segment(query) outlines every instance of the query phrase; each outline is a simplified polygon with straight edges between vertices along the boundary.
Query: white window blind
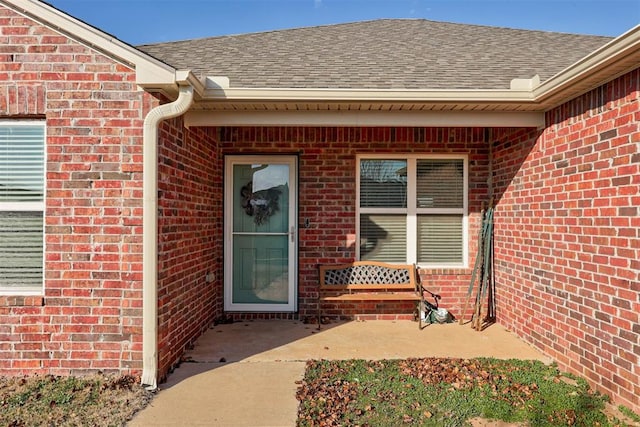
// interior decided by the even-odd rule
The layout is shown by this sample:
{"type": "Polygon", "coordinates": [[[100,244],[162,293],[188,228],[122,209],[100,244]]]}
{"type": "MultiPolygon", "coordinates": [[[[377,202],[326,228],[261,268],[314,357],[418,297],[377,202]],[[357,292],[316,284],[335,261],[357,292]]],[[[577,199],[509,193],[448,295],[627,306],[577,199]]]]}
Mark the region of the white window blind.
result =
{"type": "Polygon", "coordinates": [[[360,215],[360,260],[405,263],[407,247],[406,242],[406,215],[360,215]]]}
{"type": "Polygon", "coordinates": [[[464,184],[463,173],[464,165],[462,159],[417,160],[417,204],[418,208],[463,208],[464,184]]]}
{"type": "Polygon", "coordinates": [[[427,266],[464,266],[466,262],[467,169],[466,156],[377,155],[358,158],[358,235],[360,244],[358,250],[359,259],[403,263],[414,263],[427,266]]]}
{"type": "Polygon", "coordinates": [[[43,252],[43,223],[42,212],[0,212],[0,260],[0,289],[21,289],[36,291],[40,290],[42,286],[43,252]]]}
{"type": "Polygon", "coordinates": [[[407,208],[407,182],[406,178],[407,164],[405,160],[385,160],[367,159],[361,161],[360,168],[360,207],[373,208],[379,207],[386,208],[407,208]]]}
{"type": "Polygon", "coordinates": [[[461,263],[463,259],[463,226],[462,215],[452,215],[418,215],[418,243],[417,247],[418,253],[418,261],[429,264],[438,264],[461,263]]]}
{"type": "Polygon", "coordinates": [[[43,275],[43,222],[44,200],[44,123],[12,121],[13,122],[0,122],[0,293],[34,293],[42,291],[43,275]]]}

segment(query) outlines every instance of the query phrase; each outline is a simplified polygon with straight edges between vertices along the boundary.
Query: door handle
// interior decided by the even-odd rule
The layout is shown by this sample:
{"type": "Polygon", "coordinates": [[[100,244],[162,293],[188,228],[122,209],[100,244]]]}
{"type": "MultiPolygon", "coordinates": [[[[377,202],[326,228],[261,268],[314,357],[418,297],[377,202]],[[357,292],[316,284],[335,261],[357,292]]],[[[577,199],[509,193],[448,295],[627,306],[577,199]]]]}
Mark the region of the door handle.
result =
{"type": "Polygon", "coordinates": [[[290,233],[291,242],[294,243],[295,241],[295,237],[294,239],[295,233],[295,226],[292,226],[291,225],[289,235],[290,233]]]}

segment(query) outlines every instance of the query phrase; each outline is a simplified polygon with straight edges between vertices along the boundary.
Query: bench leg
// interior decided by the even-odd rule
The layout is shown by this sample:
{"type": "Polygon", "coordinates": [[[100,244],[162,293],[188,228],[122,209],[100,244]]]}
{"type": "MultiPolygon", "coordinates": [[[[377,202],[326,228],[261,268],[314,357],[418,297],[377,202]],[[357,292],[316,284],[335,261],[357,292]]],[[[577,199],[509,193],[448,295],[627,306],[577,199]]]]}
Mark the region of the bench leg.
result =
{"type": "Polygon", "coordinates": [[[422,298],[419,302],[419,316],[420,314],[419,322],[419,326],[420,330],[424,329],[427,325],[428,318],[427,317],[427,308],[429,307],[423,295],[422,298]],[[423,319],[423,313],[425,317],[423,319]]]}
{"type": "Polygon", "coordinates": [[[318,297],[317,304],[317,319],[318,325],[317,329],[320,330],[321,328],[321,301],[320,297],[318,297]]]}

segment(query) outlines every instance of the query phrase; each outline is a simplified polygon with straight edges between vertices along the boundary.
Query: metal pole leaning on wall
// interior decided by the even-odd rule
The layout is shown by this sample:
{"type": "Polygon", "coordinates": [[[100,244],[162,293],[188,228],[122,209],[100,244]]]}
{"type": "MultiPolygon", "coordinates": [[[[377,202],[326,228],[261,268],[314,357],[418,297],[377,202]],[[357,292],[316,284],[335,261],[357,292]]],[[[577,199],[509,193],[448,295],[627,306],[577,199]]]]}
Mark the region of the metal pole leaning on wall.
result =
{"type": "Polygon", "coordinates": [[[468,289],[466,298],[463,310],[461,316],[459,320],[459,324],[463,325],[470,299],[473,293],[473,289],[475,285],[476,277],[480,277],[478,273],[481,264],[482,254],[482,243],[484,223],[484,216],[485,212],[484,205],[484,201],[482,203],[480,218],[481,223],[478,232],[478,236],[477,240],[478,244],[478,249],[470,282],[468,289]]]}
{"type": "Polygon", "coordinates": [[[489,290],[492,280],[493,272],[493,214],[494,210],[493,205],[493,199],[492,197],[483,222],[482,255],[482,263],[478,291],[476,298],[476,302],[474,314],[472,321],[472,327],[478,331],[482,329],[485,320],[489,317],[488,313],[491,311],[492,303],[489,299],[492,299],[492,294],[489,290]],[[483,313],[485,299],[487,299],[487,312],[483,313]]]}

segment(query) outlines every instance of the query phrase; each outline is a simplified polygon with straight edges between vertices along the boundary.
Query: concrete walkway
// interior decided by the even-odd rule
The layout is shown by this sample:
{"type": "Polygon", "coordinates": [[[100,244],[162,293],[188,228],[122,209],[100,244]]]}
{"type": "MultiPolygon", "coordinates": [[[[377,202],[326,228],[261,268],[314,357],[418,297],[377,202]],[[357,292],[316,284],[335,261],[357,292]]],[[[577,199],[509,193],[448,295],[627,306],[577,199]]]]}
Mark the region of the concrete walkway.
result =
{"type": "Polygon", "coordinates": [[[326,325],[319,332],[316,325],[305,325],[298,321],[253,321],[214,326],[199,339],[194,349],[185,356],[187,360],[168,379],[150,405],[130,422],[129,426],[169,426],[276,427],[295,426],[297,417],[296,382],[303,378],[306,359],[393,359],[415,357],[453,357],[462,358],[483,357],[532,359],[550,362],[543,355],[498,325],[493,325],[480,332],[473,331],[468,324],[461,326],[457,324],[431,325],[419,331],[416,323],[408,321],[381,321],[349,322],[326,325]]]}

